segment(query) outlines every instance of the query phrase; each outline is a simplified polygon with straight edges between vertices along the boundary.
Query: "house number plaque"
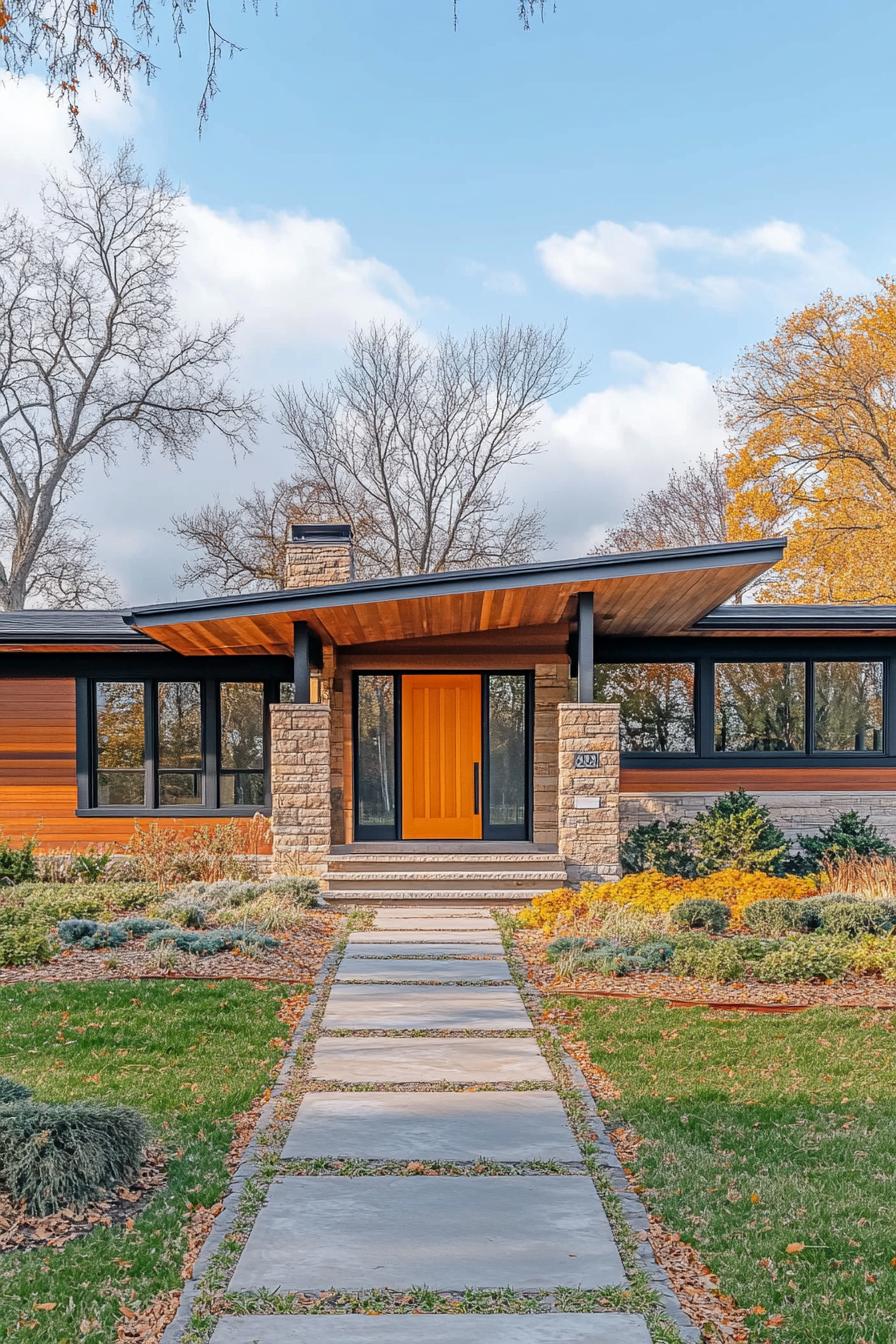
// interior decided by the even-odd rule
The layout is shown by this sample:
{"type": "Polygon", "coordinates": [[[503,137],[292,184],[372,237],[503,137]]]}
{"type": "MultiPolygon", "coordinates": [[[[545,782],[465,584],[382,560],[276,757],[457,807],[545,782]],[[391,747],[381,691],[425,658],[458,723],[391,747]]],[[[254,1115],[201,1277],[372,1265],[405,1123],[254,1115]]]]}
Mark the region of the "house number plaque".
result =
{"type": "Polygon", "coordinates": [[[577,769],[591,769],[599,767],[599,752],[594,752],[581,751],[575,753],[574,760],[574,767],[577,769]]]}

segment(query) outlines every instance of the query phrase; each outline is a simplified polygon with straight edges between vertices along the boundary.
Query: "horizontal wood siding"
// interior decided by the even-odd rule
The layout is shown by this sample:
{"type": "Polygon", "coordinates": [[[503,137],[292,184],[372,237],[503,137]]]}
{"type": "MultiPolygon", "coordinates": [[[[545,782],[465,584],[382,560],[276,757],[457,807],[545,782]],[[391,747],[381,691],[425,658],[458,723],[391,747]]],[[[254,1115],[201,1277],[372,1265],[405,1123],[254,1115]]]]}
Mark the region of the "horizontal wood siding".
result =
{"type": "MultiPolygon", "coordinates": [[[[77,796],[75,680],[58,678],[26,679],[0,679],[0,834],[15,842],[37,835],[40,851],[75,850],[93,845],[121,847],[133,834],[135,821],[132,817],[96,818],[76,816],[77,796]]],[[[141,825],[152,823],[182,831],[219,822],[221,818],[158,818],[141,818],[141,825]]]]}
{"type": "Polygon", "coordinates": [[[896,766],[853,767],[846,765],[822,765],[806,767],[766,766],[760,764],[744,766],[723,766],[672,768],[622,766],[620,788],[622,793],[696,793],[726,791],[742,787],[749,791],[770,792],[833,790],[847,792],[896,790],[896,766]]]}

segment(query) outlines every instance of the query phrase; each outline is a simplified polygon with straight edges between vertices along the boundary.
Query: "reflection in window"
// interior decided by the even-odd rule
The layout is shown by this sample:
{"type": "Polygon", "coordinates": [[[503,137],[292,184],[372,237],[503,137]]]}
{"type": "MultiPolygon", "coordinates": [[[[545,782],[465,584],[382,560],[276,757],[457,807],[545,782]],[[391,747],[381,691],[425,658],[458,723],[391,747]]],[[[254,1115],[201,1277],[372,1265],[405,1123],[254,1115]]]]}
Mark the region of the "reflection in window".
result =
{"type": "Polygon", "coordinates": [[[219,756],[220,806],[262,805],[264,801],[264,742],[265,708],[263,683],[222,683],[220,687],[220,749],[219,756]]]}
{"type": "Polygon", "coordinates": [[[143,806],[145,799],[144,743],[144,687],[142,682],[108,682],[96,682],[96,801],[98,806],[143,806]]]}
{"type": "Polygon", "coordinates": [[[621,750],[628,752],[693,752],[695,747],[694,665],[690,663],[658,663],[654,664],[598,664],[595,669],[595,699],[599,702],[620,704],[621,750]]]}
{"type": "Polygon", "coordinates": [[[490,828],[513,828],[524,836],[527,828],[527,798],[528,774],[526,754],[527,680],[523,674],[490,674],[488,678],[488,822],[490,828]]]}
{"type": "Polygon", "coordinates": [[[357,788],[358,792],[357,815],[359,827],[371,828],[394,833],[396,822],[395,759],[395,709],[394,678],[390,675],[364,674],[357,679],[357,788]]]}
{"type": "Polygon", "coordinates": [[[815,748],[821,752],[882,751],[883,725],[883,664],[879,662],[851,661],[827,661],[814,664],[814,692],[815,748]]]}
{"type": "Polygon", "coordinates": [[[202,776],[203,764],[201,695],[199,682],[159,682],[157,691],[158,741],[157,749],[158,801],[160,806],[188,805],[200,801],[202,794],[202,776]]]}
{"type": "Polygon", "coordinates": [[[718,663],[715,668],[715,747],[717,751],[750,752],[803,751],[805,747],[805,664],[801,662],[758,662],[754,663],[718,663]]]}

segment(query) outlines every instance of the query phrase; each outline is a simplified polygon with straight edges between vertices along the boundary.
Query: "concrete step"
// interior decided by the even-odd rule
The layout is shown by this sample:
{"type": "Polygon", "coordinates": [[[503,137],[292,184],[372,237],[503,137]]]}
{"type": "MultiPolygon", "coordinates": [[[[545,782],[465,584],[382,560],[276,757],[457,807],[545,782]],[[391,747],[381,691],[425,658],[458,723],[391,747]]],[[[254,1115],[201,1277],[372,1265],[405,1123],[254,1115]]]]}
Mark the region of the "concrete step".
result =
{"type": "Polygon", "coordinates": [[[441,868],[476,868],[490,871],[510,868],[527,869],[563,868],[563,862],[557,854],[502,853],[491,854],[469,853],[436,853],[418,854],[411,852],[374,853],[367,852],[351,855],[331,853],[327,860],[329,868],[344,871],[369,870],[384,868],[418,869],[425,871],[441,868]]]}
{"type": "Polygon", "coordinates": [[[329,867],[327,873],[330,884],[394,885],[403,884],[471,885],[512,886],[520,884],[539,885],[559,879],[565,880],[565,871],[561,868],[483,870],[476,868],[436,868],[423,871],[409,868],[356,869],[348,870],[329,867]]]}
{"type": "Polygon", "coordinates": [[[465,905],[523,904],[546,889],[540,883],[529,890],[520,887],[508,888],[493,888],[433,887],[426,889],[410,889],[406,886],[396,888],[353,886],[334,889],[328,885],[324,892],[325,899],[332,902],[384,906],[414,905],[419,906],[424,903],[449,904],[461,907],[465,905]]]}

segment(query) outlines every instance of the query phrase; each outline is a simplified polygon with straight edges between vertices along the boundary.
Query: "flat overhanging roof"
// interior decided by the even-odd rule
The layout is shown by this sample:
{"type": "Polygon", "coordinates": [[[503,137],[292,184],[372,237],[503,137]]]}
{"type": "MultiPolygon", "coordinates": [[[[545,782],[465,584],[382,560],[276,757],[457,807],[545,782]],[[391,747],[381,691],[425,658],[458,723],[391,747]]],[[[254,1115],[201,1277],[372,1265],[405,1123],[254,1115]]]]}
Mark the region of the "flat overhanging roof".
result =
{"type": "Polygon", "coordinates": [[[139,607],[124,617],[127,623],[152,639],[183,654],[291,654],[294,622],[306,621],[325,643],[348,646],[427,637],[560,624],[573,618],[578,593],[594,593],[596,630],[605,635],[662,635],[683,633],[782,558],[786,543],[782,538],[758,541],[586,557],[533,564],[368,580],[301,590],[285,590],[139,607]]]}

